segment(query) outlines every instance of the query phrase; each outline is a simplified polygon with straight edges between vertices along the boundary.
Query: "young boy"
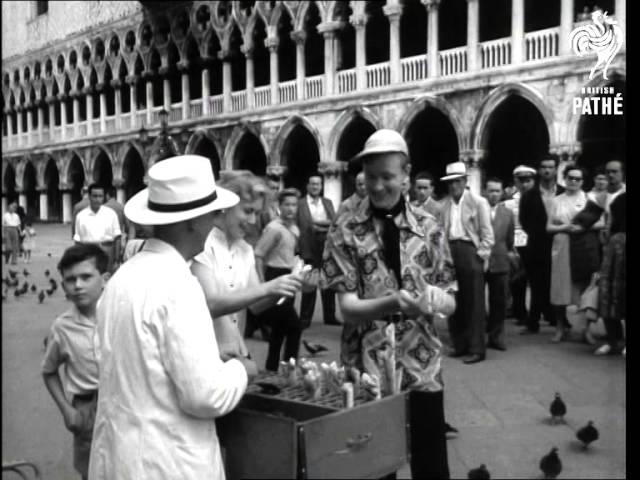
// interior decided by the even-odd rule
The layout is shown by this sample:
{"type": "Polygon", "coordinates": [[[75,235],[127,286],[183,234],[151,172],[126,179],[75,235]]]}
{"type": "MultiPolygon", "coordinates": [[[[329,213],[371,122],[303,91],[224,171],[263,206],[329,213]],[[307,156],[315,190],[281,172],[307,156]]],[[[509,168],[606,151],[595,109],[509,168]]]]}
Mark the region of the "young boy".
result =
{"type": "Polygon", "coordinates": [[[96,307],[108,277],[107,269],[109,260],[107,255],[99,246],[90,244],[78,244],[66,249],[58,265],[58,269],[62,277],[62,286],[73,306],[54,321],[48,339],[42,369],[44,383],[61,412],[67,429],[74,434],[74,466],[83,479],[87,479],[93,427],[97,403],[98,369],[93,340],[95,327],[96,307]],[[60,366],[64,369],[64,387],[59,372],[60,366]]]}

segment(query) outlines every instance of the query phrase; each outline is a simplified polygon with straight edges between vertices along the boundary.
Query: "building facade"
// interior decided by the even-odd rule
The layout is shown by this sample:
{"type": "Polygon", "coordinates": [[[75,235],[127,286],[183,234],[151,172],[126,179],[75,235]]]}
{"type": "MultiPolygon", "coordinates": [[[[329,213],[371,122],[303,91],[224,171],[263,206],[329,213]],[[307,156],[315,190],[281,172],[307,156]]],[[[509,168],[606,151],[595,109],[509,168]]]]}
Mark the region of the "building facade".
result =
{"type": "MultiPolygon", "coordinates": [[[[170,133],[181,152],[207,155],[217,176],[221,170],[239,169],[279,176],[284,185],[303,188],[309,174],[318,170],[325,178],[325,193],[336,205],[352,191],[352,172],[346,171],[347,160],[361,149],[368,135],[380,127],[401,131],[409,143],[413,174],[425,169],[441,177],[447,163],[462,160],[469,166],[474,191],[488,175],[510,179],[513,166],[555,154],[563,163],[576,161],[591,170],[614,156],[624,160],[625,116],[576,109],[577,102],[590,97],[586,88],[608,87],[620,97],[620,112],[624,111],[626,52],[624,44],[611,63],[606,80],[600,71],[589,80],[596,56],[576,56],[569,41],[572,29],[604,18],[592,0],[390,0],[382,1],[304,1],[54,2],[2,2],[2,110],[2,208],[17,200],[34,219],[70,222],[72,204],[79,200],[82,187],[95,181],[115,185],[120,202],[142,189],[151,154],[160,131],[160,111],[168,111],[170,133]]],[[[625,30],[625,0],[599,0],[597,6],[625,30]]]]}

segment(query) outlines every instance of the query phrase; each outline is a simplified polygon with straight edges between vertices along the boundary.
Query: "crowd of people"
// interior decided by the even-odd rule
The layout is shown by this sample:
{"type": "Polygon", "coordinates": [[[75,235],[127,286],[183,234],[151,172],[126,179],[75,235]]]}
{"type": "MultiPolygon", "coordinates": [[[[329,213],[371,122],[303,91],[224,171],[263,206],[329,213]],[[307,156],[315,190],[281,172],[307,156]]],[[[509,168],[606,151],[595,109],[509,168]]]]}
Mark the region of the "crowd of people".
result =
{"type": "MultiPolygon", "coordinates": [[[[296,188],[282,188],[277,178],[260,178],[247,171],[225,172],[216,183],[207,158],[188,154],[163,160],[150,167],[148,187],[120,206],[108,186],[90,185],[85,199],[73,209],[72,236],[75,244],[65,251],[58,266],[63,287],[73,306],[52,325],[42,369],[45,383],[74,436],[74,465],[83,478],[224,478],[224,466],[213,419],[234,409],[258,369],[244,340],[260,330],[269,344],[265,370],[277,371],[280,361],[298,357],[302,331],[310,326],[319,287],[324,324],[341,326],[340,355],[342,364],[373,374],[383,372],[390,347],[401,375],[401,389],[409,391],[412,478],[448,478],[444,410],[442,356],[446,350],[433,322],[437,316],[448,318],[449,354],[471,364],[485,361],[487,348],[506,351],[505,322],[509,311],[527,334],[539,333],[541,319],[557,327],[552,342],[566,340],[570,327],[566,314],[567,305],[577,305],[588,319],[583,337],[592,344],[591,323],[602,317],[608,341],[596,350],[596,354],[624,353],[626,204],[623,163],[613,160],[594,177],[594,191],[583,192],[584,171],[573,164],[563,171],[566,188],[556,183],[558,161],[544,158],[536,169],[522,164],[513,171],[515,190],[506,195],[503,180],[487,178],[483,196],[468,189],[465,163],[448,164],[444,178],[448,193],[442,200],[434,197],[435,178],[429,172],[418,172],[410,183],[411,165],[406,141],[395,131],[383,129],[372,134],[350,164],[356,169],[355,192],[336,209],[323,194],[322,175],[309,176],[304,197],[296,188]],[[336,319],[336,303],[345,324],[336,319]],[[301,294],[299,312],[293,300],[301,294]]],[[[12,206],[2,224],[15,229],[12,206]]]]}

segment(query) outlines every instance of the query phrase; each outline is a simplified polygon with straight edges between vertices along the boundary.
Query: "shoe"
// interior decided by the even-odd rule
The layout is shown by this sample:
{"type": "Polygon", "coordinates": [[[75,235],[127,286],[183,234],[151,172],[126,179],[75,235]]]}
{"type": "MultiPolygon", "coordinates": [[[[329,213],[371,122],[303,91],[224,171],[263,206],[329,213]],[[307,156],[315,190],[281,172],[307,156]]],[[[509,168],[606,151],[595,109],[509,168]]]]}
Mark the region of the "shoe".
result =
{"type": "Polygon", "coordinates": [[[467,352],[462,350],[452,350],[449,354],[448,356],[452,358],[459,358],[464,356],[467,355],[467,352]]]}
{"type": "Polygon", "coordinates": [[[530,335],[539,333],[539,328],[533,329],[529,327],[526,327],[520,331],[520,335],[530,335]]]}
{"type": "Polygon", "coordinates": [[[336,326],[342,326],[343,324],[343,323],[336,320],[332,322],[325,322],[325,325],[336,326]]]}
{"type": "Polygon", "coordinates": [[[594,351],[595,356],[601,356],[608,355],[611,353],[612,349],[610,345],[606,343],[594,351]]]}
{"type": "Polygon", "coordinates": [[[501,351],[505,351],[507,350],[505,345],[503,342],[499,341],[497,342],[488,342],[487,347],[488,348],[489,348],[501,351]]]}
{"type": "Polygon", "coordinates": [[[566,340],[568,338],[569,330],[569,329],[564,328],[566,329],[557,330],[551,340],[552,343],[559,343],[566,340]]]}
{"type": "Polygon", "coordinates": [[[626,348],[627,347],[623,348],[622,352],[622,356],[626,358],[626,348]]]}
{"type": "Polygon", "coordinates": [[[485,360],[485,355],[476,354],[472,354],[463,360],[463,363],[467,364],[471,364],[478,363],[485,360]]]}

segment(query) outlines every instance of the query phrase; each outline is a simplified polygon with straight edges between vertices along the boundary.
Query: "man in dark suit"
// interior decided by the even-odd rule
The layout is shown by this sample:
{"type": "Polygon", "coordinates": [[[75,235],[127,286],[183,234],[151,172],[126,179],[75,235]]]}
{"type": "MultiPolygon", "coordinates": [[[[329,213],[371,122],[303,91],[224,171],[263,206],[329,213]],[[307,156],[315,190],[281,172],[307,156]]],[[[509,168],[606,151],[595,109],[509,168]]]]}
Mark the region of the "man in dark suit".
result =
{"type": "Polygon", "coordinates": [[[484,274],[487,270],[492,247],[494,242],[490,216],[490,208],[486,199],[466,189],[467,179],[466,165],[462,162],[455,162],[447,165],[446,170],[447,175],[440,180],[447,182],[449,194],[442,202],[442,222],[445,234],[448,239],[458,282],[458,290],[456,296],[457,309],[449,319],[449,329],[454,351],[450,356],[459,357],[469,354],[463,361],[467,364],[479,363],[485,359],[486,346],[485,341],[486,319],[484,288],[484,274]]]}
{"type": "Polygon", "coordinates": [[[551,208],[554,197],[564,192],[564,188],[556,183],[558,160],[549,158],[540,161],[538,169],[539,181],[537,185],[521,195],[519,216],[522,227],[529,237],[526,248],[527,254],[524,259],[526,271],[531,285],[531,301],[529,317],[527,321],[527,326],[520,332],[524,334],[530,334],[539,332],[540,314],[544,315],[545,320],[554,325],[555,321],[550,302],[551,256],[552,237],[546,230],[547,219],[551,208]]]}
{"type": "MultiPolygon", "coordinates": [[[[309,177],[307,185],[307,195],[299,200],[297,218],[300,231],[299,246],[300,255],[306,264],[310,264],[315,268],[320,268],[322,264],[322,258],[324,246],[328,230],[335,217],[334,206],[330,200],[322,197],[323,179],[320,174],[314,174],[309,177]]],[[[342,325],[335,319],[335,293],[330,290],[321,290],[324,323],[330,325],[342,325]]],[[[303,326],[308,327],[311,322],[315,306],[317,291],[302,293],[300,317],[303,326]]]]}
{"type": "Polygon", "coordinates": [[[487,347],[502,351],[506,350],[504,339],[504,326],[506,314],[506,305],[510,264],[510,255],[514,255],[514,217],[512,211],[499,201],[503,198],[503,185],[501,180],[492,178],[486,181],[486,194],[490,207],[491,219],[495,242],[492,248],[489,260],[489,267],[485,276],[489,292],[489,312],[487,325],[488,339],[487,347]]]}

